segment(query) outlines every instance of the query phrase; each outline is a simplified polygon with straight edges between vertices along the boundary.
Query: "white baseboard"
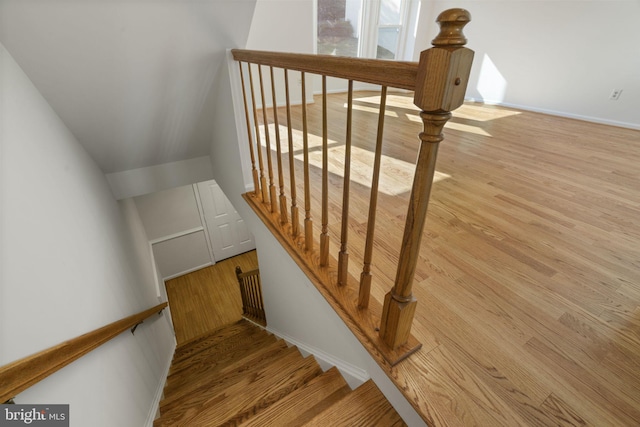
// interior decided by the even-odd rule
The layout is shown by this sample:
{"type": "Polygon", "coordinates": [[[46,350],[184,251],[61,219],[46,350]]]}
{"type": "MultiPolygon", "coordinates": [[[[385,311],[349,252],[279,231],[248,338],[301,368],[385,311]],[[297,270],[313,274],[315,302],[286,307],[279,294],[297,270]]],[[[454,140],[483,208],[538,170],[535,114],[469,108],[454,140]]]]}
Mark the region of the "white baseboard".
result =
{"type": "Polygon", "coordinates": [[[169,276],[167,277],[163,277],[163,281],[171,280],[171,279],[182,276],[201,269],[205,268],[209,266],[214,265],[214,263],[210,262],[203,264],[186,270],[169,276]]]}
{"type": "Polygon", "coordinates": [[[640,124],[634,123],[624,122],[596,117],[582,115],[541,108],[524,105],[515,104],[495,101],[472,98],[465,98],[466,101],[483,103],[493,105],[497,105],[509,108],[513,108],[528,111],[541,113],[555,116],[568,118],[601,124],[638,130],[640,130],[640,124]]]}
{"type": "Polygon", "coordinates": [[[312,354],[321,367],[325,371],[335,366],[341,373],[350,387],[354,389],[371,378],[367,371],[335,357],[319,349],[300,341],[277,330],[267,327],[266,330],[289,343],[296,346],[305,356],[312,354]]]}
{"type": "Polygon", "coordinates": [[[166,365],[161,377],[163,379],[159,383],[154,399],[151,404],[150,408],[145,425],[147,427],[153,427],[153,422],[157,417],[159,409],[159,405],[162,398],[164,389],[166,382],[171,366],[174,352],[175,352],[176,346],[175,339],[173,345],[166,364],[166,365]]]}

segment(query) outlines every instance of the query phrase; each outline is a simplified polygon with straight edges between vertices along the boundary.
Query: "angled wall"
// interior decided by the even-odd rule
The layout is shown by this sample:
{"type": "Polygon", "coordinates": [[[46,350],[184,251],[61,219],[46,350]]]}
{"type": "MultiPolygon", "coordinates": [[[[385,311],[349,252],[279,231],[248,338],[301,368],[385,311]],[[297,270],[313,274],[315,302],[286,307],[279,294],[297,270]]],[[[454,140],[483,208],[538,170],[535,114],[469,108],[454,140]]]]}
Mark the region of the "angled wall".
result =
{"type": "MultiPolygon", "coordinates": [[[[147,239],[134,206],[116,201],[102,172],[4,47],[0,45],[0,364],[6,364],[158,304],[153,271],[146,243],[147,239]]],[[[135,336],[126,332],[17,396],[16,403],[70,404],[72,425],[104,427],[148,424],[155,414],[154,402],[158,400],[175,343],[170,325],[163,316],[153,316],[137,329],[135,336]]]]}

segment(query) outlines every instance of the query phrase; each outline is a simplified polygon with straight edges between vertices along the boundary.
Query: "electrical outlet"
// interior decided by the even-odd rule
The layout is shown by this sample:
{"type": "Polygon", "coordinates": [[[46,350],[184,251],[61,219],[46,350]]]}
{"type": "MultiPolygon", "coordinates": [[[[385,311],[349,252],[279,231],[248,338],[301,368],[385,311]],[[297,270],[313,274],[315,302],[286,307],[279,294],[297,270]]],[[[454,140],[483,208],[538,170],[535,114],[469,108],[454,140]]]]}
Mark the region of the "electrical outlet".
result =
{"type": "Polygon", "coordinates": [[[612,100],[618,100],[621,94],[622,90],[623,89],[614,89],[611,94],[609,99],[612,100]]]}

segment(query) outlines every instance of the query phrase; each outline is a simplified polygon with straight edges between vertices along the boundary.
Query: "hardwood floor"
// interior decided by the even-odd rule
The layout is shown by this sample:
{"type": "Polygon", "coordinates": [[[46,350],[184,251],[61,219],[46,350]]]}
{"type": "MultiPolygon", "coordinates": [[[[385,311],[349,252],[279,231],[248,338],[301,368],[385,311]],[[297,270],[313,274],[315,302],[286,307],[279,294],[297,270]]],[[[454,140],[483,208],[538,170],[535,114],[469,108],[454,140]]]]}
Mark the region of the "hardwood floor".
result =
{"type": "MultiPolygon", "coordinates": [[[[436,176],[414,286],[418,306],[412,332],[424,346],[417,354],[386,371],[430,425],[535,426],[565,425],[634,426],[640,421],[640,189],[640,131],[625,129],[481,104],[467,104],[455,112],[440,147],[436,176]]],[[[388,100],[374,255],[372,297],[380,301],[393,283],[421,126],[410,95],[394,94],[388,100]]],[[[349,246],[349,274],[359,278],[366,226],[376,122],[377,95],[370,93],[355,96],[354,129],[349,246]]],[[[332,257],[338,257],[345,127],[344,118],[346,95],[329,96],[330,195],[329,226],[332,257]]],[[[321,98],[309,110],[312,213],[316,241],[320,233],[321,98]]],[[[297,201],[304,219],[300,112],[293,117],[297,201]]],[[[283,149],[286,195],[290,204],[290,186],[285,140],[283,149]]],[[[271,127],[272,145],[275,167],[275,136],[271,127]]],[[[278,109],[280,122],[285,123],[285,110],[278,109]]],[[[285,127],[279,133],[286,139],[285,127]]]]}
{"type": "Polygon", "coordinates": [[[222,327],[240,320],[242,316],[242,304],[234,267],[239,266],[245,271],[258,268],[257,252],[254,250],[219,262],[213,265],[165,282],[177,341],[178,345],[222,327]]]}

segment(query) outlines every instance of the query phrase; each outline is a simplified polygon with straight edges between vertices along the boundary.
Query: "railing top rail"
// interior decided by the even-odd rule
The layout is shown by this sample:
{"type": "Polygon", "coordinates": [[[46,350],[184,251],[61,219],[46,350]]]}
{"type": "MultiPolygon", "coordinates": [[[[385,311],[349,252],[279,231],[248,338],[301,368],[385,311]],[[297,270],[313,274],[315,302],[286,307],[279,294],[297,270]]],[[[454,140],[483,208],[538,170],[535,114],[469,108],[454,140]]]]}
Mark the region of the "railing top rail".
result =
{"type": "Polygon", "coordinates": [[[316,74],[403,89],[414,90],[418,71],[418,62],[391,61],[387,60],[343,57],[328,55],[298,54],[251,50],[233,49],[231,52],[235,60],[250,63],[316,74]]]}
{"type": "Polygon", "coordinates": [[[237,278],[240,279],[248,277],[253,276],[259,275],[260,272],[259,269],[254,269],[249,271],[243,272],[239,272],[241,273],[236,272],[237,278]]]}
{"type": "MultiPolygon", "coordinates": [[[[434,81],[441,85],[442,70],[447,70],[447,66],[453,66],[453,71],[461,70],[468,71],[464,66],[459,66],[457,58],[450,58],[449,53],[463,47],[467,41],[462,29],[471,19],[469,12],[463,9],[449,9],[439,14],[437,21],[440,26],[440,32],[432,42],[433,46],[440,49],[439,53],[422,52],[420,62],[410,62],[322,55],[286,53],[237,49],[232,49],[233,58],[238,61],[304,72],[409,90],[431,89],[434,81]]],[[[423,99],[415,99],[420,109],[433,104],[434,110],[441,110],[443,106],[453,109],[460,105],[450,105],[446,102],[442,105],[438,102],[432,102],[422,106],[423,99]]],[[[461,78],[454,76],[457,80],[458,92],[466,87],[466,80],[462,86],[461,78]]],[[[471,64],[466,59],[464,65],[471,64]]],[[[418,98],[425,98],[422,93],[418,98]]],[[[443,98],[452,97],[448,95],[443,98]]]]}
{"type": "Polygon", "coordinates": [[[67,365],[128,329],[132,328],[155,313],[159,313],[167,306],[166,302],[141,312],[125,318],[52,347],[4,366],[0,367],[0,403],[4,402],[67,365]]]}

